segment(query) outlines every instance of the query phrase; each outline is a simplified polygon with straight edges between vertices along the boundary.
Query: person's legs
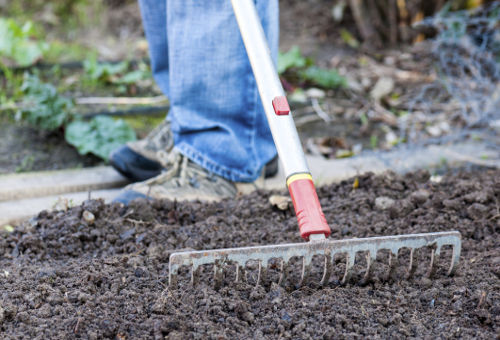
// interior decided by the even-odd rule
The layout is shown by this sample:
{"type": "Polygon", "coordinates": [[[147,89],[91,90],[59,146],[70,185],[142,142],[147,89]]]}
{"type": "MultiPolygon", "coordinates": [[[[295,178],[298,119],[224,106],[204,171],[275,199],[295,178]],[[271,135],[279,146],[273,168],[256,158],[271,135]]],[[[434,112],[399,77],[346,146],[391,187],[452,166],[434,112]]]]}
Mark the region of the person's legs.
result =
{"type": "Polygon", "coordinates": [[[138,0],[141,13],[142,21],[143,26],[148,43],[152,71],[156,82],[162,91],[167,96],[169,96],[169,77],[168,50],[169,46],[167,38],[167,0],[138,0]]]}
{"type": "MultiPolygon", "coordinates": [[[[144,22],[150,48],[151,58],[156,81],[163,83],[162,89],[167,93],[171,106],[168,118],[171,123],[175,147],[173,151],[163,152],[165,172],[151,179],[135,184],[129,185],[115,201],[126,203],[138,197],[214,200],[235,196],[237,191],[233,182],[249,182],[258,178],[264,165],[276,156],[276,151],[257,89],[251,68],[229,0],[198,1],[194,0],[172,0],[166,2],[166,28],[168,43],[161,36],[155,25],[144,22]],[[154,59],[169,57],[166,63],[154,59]],[[169,78],[165,86],[165,77],[169,78]]],[[[257,8],[268,39],[272,55],[276,60],[278,43],[278,0],[257,0],[257,8]]],[[[161,24],[161,20],[153,18],[159,9],[154,7],[159,3],[141,0],[144,21],[151,20],[161,24]],[[145,6],[152,6],[146,10],[145,6]]]]}
{"type": "MultiPolygon", "coordinates": [[[[202,124],[195,127],[190,122],[192,116],[188,113],[179,125],[183,131],[177,139],[183,145],[182,150],[203,165],[210,164],[209,168],[230,179],[249,180],[274,151],[274,145],[268,141],[270,135],[251,72],[229,1],[218,0],[205,11],[206,4],[180,3],[169,4],[169,13],[187,6],[184,16],[171,15],[169,20],[181,27],[189,27],[178,34],[170,29],[171,40],[181,42],[170,45],[167,39],[167,1],[139,0],[144,28],[148,42],[153,74],[156,81],[164,93],[169,96],[170,81],[169,70],[169,49],[177,53],[172,58],[180,70],[185,67],[188,71],[172,75],[174,87],[181,89],[175,97],[178,104],[172,111],[181,112],[199,109],[198,116],[207,119],[211,124],[202,124]],[[196,97],[194,104],[191,98],[183,98],[184,94],[189,92],[193,83],[201,87],[204,95],[196,97]],[[195,48],[188,36],[201,36],[200,43],[202,48],[195,48]],[[206,150],[212,150],[217,139],[219,149],[216,155],[206,155],[206,150]],[[211,18],[208,22],[200,22],[196,16],[200,13],[211,18]],[[183,59],[185,55],[198,61],[193,65],[183,59]],[[217,115],[218,110],[226,116],[236,112],[231,121],[226,119],[223,115],[217,115]],[[225,98],[213,99],[214,93],[225,93],[225,98]],[[243,153],[236,148],[230,149],[235,139],[240,150],[243,143],[243,153]],[[208,79],[200,81],[199,74],[209,75],[208,79]],[[222,167],[222,171],[215,171],[213,162],[222,167]],[[192,138],[186,141],[186,125],[192,138]],[[232,65],[232,71],[221,72],[228,65],[232,65]],[[233,78],[230,84],[223,83],[226,78],[233,78]],[[203,133],[204,137],[199,139],[193,135],[203,133]],[[208,161],[199,156],[200,154],[208,156],[208,161]],[[235,155],[237,168],[233,169],[234,159],[235,155]],[[214,65],[209,69],[205,69],[209,63],[214,65]],[[209,37],[206,44],[203,34],[209,37]],[[191,144],[193,138],[199,143],[191,144]],[[204,71],[200,73],[200,67],[205,67],[204,71]],[[229,26],[223,23],[229,21],[229,26]],[[191,26],[198,27],[191,30],[191,26]],[[225,125],[220,127],[221,121],[225,125]],[[182,84],[176,85],[179,80],[182,84]]],[[[110,164],[132,181],[142,181],[159,174],[163,167],[157,153],[170,152],[173,142],[169,123],[160,126],[143,140],[130,143],[119,148],[110,155],[110,164]]],[[[278,41],[278,15],[277,0],[270,1],[258,1],[257,5],[273,56],[276,58],[278,41]]],[[[275,176],[277,170],[277,157],[265,165],[265,177],[275,176]]],[[[178,117],[177,113],[171,113],[171,116],[178,117]]]]}
{"type": "MultiPolygon", "coordinates": [[[[277,154],[260,99],[253,74],[231,5],[230,0],[199,1],[195,0],[167,1],[167,21],[169,84],[168,93],[171,106],[169,117],[174,135],[175,147],[183,154],[207,170],[232,181],[253,181],[258,177],[263,166],[277,154]]],[[[259,0],[255,2],[273,55],[276,59],[278,44],[278,0],[259,0]]]]}

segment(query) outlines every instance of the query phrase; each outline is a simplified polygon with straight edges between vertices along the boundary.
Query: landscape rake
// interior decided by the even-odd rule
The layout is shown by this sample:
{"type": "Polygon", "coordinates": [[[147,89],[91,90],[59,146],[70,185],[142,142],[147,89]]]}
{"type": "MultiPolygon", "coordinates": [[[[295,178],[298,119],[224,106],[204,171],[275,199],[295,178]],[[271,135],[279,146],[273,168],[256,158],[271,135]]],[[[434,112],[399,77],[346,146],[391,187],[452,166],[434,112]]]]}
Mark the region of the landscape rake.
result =
{"type": "Polygon", "coordinates": [[[342,254],[346,257],[345,271],[340,283],[347,283],[353,272],[357,252],[366,253],[366,268],[362,280],[368,280],[378,252],[382,250],[389,250],[389,274],[394,270],[400,249],[409,249],[408,277],[412,275],[415,269],[415,250],[425,247],[432,248],[428,273],[429,277],[434,273],[437,260],[443,246],[452,246],[452,257],[448,272],[449,276],[456,270],[461,250],[461,237],[458,231],[441,232],[340,240],[327,239],[331,232],[321,208],[314,184],[304,156],[299,138],[285,94],[271,57],[264,33],[253,0],[231,0],[241,33],[253,71],[275,144],[287,178],[286,182],[297,217],[301,237],[308,242],[303,243],[259,246],[213,250],[180,252],[171,254],[169,262],[169,287],[177,287],[179,269],[183,266],[191,266],[191,281],[195,285],[202,265],[209,264],[214,265],[214,277],[216,286],[222,282],[225,267],[236,267],[235,281],[244,280],[246,266],[249,261],[258,261],[256,284],[262,283],[272,261],[278,260],[280,272],[278,284],[284,284],[287,274],[290,260],[294,258],[302,258],[302,267],[299,285],[306,284],[315,255],[322,257],[322,276],[319,283],[321,287],[327,284],[332,273],[335,255],[342,254]]]}

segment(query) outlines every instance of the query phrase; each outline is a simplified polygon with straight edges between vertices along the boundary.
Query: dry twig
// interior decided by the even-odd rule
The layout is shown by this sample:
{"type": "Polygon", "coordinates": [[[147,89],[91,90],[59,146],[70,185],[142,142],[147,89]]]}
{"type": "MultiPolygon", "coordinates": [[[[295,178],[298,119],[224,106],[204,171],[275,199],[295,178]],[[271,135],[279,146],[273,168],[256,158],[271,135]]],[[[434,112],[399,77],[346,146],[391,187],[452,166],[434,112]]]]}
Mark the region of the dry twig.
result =
{"type": "Polygon", "coordinates": [[[315,98],[311,98],[312,106],[317,115],[327,123],[328,123],[332,122],[332,118],[322,109],[317,99],[315,98]]]}

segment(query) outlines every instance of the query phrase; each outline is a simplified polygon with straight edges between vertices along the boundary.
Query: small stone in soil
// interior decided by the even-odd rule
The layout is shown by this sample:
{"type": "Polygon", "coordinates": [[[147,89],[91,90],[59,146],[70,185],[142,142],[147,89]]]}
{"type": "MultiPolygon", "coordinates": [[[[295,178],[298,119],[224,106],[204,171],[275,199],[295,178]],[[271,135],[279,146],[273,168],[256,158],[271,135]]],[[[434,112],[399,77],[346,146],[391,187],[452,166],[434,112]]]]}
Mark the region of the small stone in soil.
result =
{"type": "Polygon", "coordinates": [[[95,218],[94,214],[89,211],[85,210],[82,214],[83,219],[90,225],[91,225],[95,222],[95,218]]]}
{"type": "Polygon", "coordinates": [[[377,197],[375,200],[375,207],[380,210],[384,210],[388,209],[394,205],[395,201],[394,199],[388,197],[382,196],[381,197],[377,197]]]}

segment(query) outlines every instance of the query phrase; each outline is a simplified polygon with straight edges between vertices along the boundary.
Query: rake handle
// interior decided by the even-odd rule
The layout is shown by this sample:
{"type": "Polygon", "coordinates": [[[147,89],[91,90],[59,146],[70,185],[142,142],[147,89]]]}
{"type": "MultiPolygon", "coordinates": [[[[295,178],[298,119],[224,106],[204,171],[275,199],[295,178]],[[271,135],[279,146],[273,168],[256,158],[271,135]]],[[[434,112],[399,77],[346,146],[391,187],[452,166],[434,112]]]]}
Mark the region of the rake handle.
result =
{"type": "Polygon", "coordinates": [[[261,99],[275,144],[287,179],[287,184],[294,206],[298,221],[301,236],[308,241],[310,234],[324,234],[327,238],[331,232],[323,213],[320,204],[305,158],[302,147],[283,88],[270,53],[266,38],[253,0],[231,0],[233,8],[257,85],[261,99]]]}
{"type": "Polygon", "coordinates": [[[311,234],[324,234],[327,238],[331,232],[330,228],[322,211],[321,207],[312,178],[309,174],[292,175],[287,181],[288,190],[291,196],[294,208],[298,221],[301,237],[307,240],[311,234]]]}

